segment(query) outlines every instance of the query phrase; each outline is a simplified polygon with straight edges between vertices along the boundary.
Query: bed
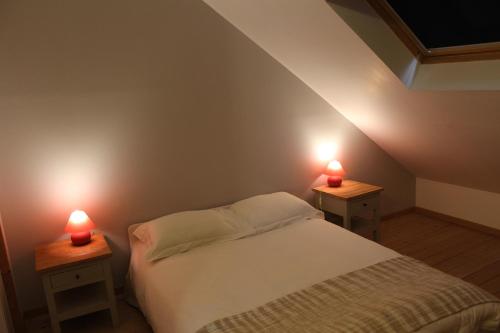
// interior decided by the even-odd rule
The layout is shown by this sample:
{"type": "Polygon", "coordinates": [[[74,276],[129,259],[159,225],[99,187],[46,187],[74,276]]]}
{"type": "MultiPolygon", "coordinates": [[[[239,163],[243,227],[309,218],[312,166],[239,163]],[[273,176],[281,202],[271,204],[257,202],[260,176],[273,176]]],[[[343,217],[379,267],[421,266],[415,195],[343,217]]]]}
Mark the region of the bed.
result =
{"type": "Polygon", "coordinates": [[[292,221],[260,233],[247,233],[244,237],[206,244],[159,260],[149,261],[144,258],[149,245],[135,237],[134,233],[140,225],[134,225],[129,228],[131,251],[129,280],[137,303],[156,333],[231,332],[327,332],[386,331],[459,332],[496,331],[500,322],[500,302],[492,296],[457,279],[451,277],[319,218],[309,216],[295,217],[292,221]],[[437,300],[443,302],[443,309],[428,307],[429,299],[418,305],[414,298],[401,294],[425,283],[418,282],[421,276],[429,276],[449,285],[448,297],[437,300]],[[424,317],[424,321],[408,324],[413,320],[412,313],[398,302],[405,302],[415,307],[415,315],[424,317]],[[370,274],[392,285],[384,288],[365,274],[370,274]],[[373,313],[393,302],[394,310],[383,310],[377,319],[373,313]],[[463,291],[466,303],[458,296],[463,291]],[[360,323],[350,322],[364,316],[360,323]],[[307,312],[308,318],[301,317],[301,312],[307,312]],[[383,273],[384,265],[388,267],[388,274],[383,273]],[[455,300],[457,304],[448,304],[449,299],[455,300]],[[334,321],[322,321],[337,316],[334,321]],[[413,271],[407,272],[409,266],[413,271]]]}

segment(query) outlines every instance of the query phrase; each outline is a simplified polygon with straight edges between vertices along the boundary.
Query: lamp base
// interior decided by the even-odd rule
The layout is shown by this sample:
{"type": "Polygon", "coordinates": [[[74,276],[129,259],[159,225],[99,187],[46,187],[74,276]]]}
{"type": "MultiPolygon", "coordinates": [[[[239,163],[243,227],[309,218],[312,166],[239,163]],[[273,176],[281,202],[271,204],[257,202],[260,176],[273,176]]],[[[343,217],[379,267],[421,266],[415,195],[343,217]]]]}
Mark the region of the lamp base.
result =
{"type": "Polygon", "coordinates": [[[90,243],[91,239],[91,234],[88,230],[87,232],[83,232],[73,233],[71,235],[71,240],[73,245],[76,246],[81,246],[90,243]]]}
{"type": "Polygon", "coordinates": [[[340,176],[329,176],[327,180],[328,186],[331,187],[340,187],[342,183],[342,177],[340,176]]]}

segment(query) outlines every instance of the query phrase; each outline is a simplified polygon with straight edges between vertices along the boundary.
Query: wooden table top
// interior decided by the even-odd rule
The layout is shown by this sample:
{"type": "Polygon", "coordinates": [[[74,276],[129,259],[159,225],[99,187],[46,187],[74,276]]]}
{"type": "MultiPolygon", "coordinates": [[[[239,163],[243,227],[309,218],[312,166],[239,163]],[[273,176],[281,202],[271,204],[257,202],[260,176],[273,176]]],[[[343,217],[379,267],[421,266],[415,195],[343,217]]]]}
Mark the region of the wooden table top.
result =
{"type": "Polygon", "coordinates": [[[71,240],[63,240],[37,246],[35,252],[35,265],[36,271],[40,273],[61,268],[72,265],[76,263],[81,263],[103,258],[110,257],[112,253],[103,234],[93,234],[91,243],[81,246],[76,246],[72,245],[71,240]]]}
{"type": "Polygon", "coordinates": [[[344,200],[350,200],[362,197],[371,194],[383,191],[383,187],[378,186],[359,182],[351,180],[343,180],[341,187],[329,187],[328,185],[324,185],[314,188],[313,191],[335,197],[344,200]]]}

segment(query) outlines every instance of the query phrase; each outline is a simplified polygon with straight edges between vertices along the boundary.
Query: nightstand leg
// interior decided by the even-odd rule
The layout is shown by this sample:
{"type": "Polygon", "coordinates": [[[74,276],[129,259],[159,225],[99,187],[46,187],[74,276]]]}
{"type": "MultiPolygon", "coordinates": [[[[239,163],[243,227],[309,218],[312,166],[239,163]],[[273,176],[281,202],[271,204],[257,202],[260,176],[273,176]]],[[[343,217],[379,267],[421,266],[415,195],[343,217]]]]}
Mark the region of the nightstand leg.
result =
{"type": "Polygon", "coordinates": [[[342,214],[341,215],[343,219],[343,227],[348,230],[352,230],[351,225],[352,211],[351,206],[346,200],[345,202],[344,200],[342,209],[338,212],[342,214]]]}
{"type": "Polygon", "coordinates": [[[378,242],[380,239],[380,215],[378,207],[373,211],[374,225],[374,234],[373,232],[374,241],[378,242]]]}
{"type": "Polygon", "coordinates": [[[54,295],[52,292],[50,284],[49,277],[47,276],[43,276],[42,279],[43,284],[45,291],[46,298],[49,312],[51,324],[51,328],[53,333],[60,333],[61,331],[60,325],[59,321],[57,317],[57,312],[55,300],[54,295]]]}
{"type": "Polygon", "coordinates": [[[349,210],[347,209],[342,216],[343,220],[343,227],[348,230],[351,230],[351,215],[349,210]]]}
{"type": "Polygon", "coordinates": [[[113,281],[111,270],[109,262],[107,262],[104,266],[106,281],[105,280],[106,286],[107,296],[110,303],[110,311],[112,322],[114,327],[118,327],[119,325],[119,318],[116,304],[115,297],[113,281]]]}

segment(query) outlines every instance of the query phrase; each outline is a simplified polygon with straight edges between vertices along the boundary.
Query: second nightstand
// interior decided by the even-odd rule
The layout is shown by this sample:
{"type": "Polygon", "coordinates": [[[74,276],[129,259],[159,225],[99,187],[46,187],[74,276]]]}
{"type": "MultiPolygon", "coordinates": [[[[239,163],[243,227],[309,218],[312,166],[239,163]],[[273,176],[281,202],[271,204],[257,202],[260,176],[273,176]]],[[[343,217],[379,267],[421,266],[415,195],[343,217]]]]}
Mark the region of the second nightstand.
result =
{"type": "Polygon", "coordinates": [[[378,229],[380,218],[380,211],[379,207],[380,197],[380,193],[384,189],[381,187],[345,179],[340,187],[334,187],[322,186],[314,188],[315,195],[316,207],[322,211],[340,216],[342,219],[343,227],[350,230],[356,231],[352,223],[352,218],[356,216],[362,217],[356,221],[359,225],[370,230],[373,234],[373,240],[378,240],[378,229]]]}
{"type": "Polygon", "coordinates": [[[36,266],[36,271],[42,275],[43,285],[48,305],[53,333],[60,333],[60,322],[76,317],[103,310],[110,309],[112,321],[115,328],[118,324],[118,317],[111,271],[109,260],[112,253],[103,235],[98,234],[92,236],[92,242],[83,246],[73,246],[70,240],[59,241],[37,247],[35,252],[36,266]]]}

